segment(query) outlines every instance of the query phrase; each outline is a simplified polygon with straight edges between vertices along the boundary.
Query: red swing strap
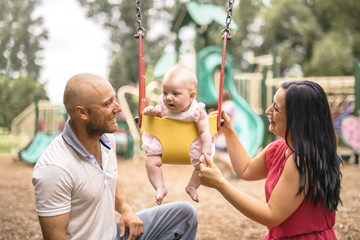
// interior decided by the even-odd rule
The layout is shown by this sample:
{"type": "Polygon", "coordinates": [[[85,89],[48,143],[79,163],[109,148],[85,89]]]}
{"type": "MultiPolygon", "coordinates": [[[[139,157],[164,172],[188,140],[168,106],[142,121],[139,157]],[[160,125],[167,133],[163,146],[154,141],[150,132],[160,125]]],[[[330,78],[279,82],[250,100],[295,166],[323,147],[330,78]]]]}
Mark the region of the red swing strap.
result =
{"type": "Polygon", "coordinates": [[[232,12],[233,4],[234,4],[233,0],[229,0],[229,6],[227,14],[226,22],[226,26],[224,30],[223,28],[222,35],[223,42],[222,53],[221,71],[220,74],[219,92],[218,105],[218,112],[217,127],[218,131],[220,129],[221,121],[222,101],[223,90],[224,74],[225,70],[226,50],[227,40],[231,40],[229,25],[230,25],[232,18],[232,12]]]}
{"type": "Polygon", "coordinates": [[[141,128],[141,118],[143,110],[145,107],[146,101],[145,72],[144,47],[143,49],[143,37],[145,30],[142,26],[141,23],[142,19],[141,12],[140,0],[136,0],[136,7],[137,13],[136,18],[137,16],[138,29],[137,27],[136,32],[135,39],[136,37],[139,41],[139,98],[138,119],[138,127],[141,128]]]}

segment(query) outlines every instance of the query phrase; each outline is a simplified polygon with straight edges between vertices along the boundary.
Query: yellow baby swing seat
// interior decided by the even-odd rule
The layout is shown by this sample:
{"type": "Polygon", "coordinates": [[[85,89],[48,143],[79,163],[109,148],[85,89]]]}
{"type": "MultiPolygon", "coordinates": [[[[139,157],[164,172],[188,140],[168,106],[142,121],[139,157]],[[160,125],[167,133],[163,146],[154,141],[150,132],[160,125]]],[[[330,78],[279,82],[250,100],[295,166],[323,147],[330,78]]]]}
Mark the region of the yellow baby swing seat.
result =
{"type": "MultiPolygon", "coordinates": [[[[191,164],[191,158],[189,153],[191,144],[195,139],[199,138],[199,135],[196,124],[195,122],[186,122],[178,120],[142,115],[141,126],[141,134],[146,132],[155,136],[159,140],[162,145],[163,150],[162,159],[163,163],[168,164],[179,164],[186,165],[191,164]]],[[[217,135],[218,135],[217,124],[217,116],[209,116],[209,126],[211,135],[214,136],[214,142],[217,135]]]]}

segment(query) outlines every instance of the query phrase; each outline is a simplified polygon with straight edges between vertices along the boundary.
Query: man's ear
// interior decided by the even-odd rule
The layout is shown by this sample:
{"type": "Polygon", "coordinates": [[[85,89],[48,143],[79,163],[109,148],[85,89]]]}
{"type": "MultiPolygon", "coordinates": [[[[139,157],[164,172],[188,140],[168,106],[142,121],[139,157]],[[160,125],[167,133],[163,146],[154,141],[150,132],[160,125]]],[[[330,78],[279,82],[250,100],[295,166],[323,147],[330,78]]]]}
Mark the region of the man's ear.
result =
{"type": "Polygon", "coordinates": [[[190,99],[193,100],[196,98],[196,93],[197,95],[196,91],[192,91],[190,94],[190,99]]]}
{"type": "Polygon", "coordinates": [[[75,112],[78,117],[79,118],[85,120],[89,119],[88,118],[89,113],[88,112],[83,106],[76,106],[75,108],[75,112]]]}

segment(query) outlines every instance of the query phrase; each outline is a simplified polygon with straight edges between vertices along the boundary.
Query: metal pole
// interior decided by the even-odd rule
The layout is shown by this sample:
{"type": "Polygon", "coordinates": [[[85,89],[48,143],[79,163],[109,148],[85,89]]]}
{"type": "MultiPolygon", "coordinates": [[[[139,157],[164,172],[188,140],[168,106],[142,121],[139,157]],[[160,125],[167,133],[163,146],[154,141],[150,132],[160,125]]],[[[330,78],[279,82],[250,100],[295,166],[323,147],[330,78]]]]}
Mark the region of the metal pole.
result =
{"type": "MultiPolygon", "coordinates": [[[[266,80],[268,68],[267,66],[264,66],[262,70],[262,76],[261,87],[261,101],[262,113],[262,117],[264,124],[264,126],[267,126],[268,124],[268,118],[265,113],[267,106],[267,91],[266,80]]],[[[265,127],[264,130],[265,131],[264,136],[263,142],[262,144],[264,148],[267,144],[267,141],[269,133],[267,128],[265,127]]]]}

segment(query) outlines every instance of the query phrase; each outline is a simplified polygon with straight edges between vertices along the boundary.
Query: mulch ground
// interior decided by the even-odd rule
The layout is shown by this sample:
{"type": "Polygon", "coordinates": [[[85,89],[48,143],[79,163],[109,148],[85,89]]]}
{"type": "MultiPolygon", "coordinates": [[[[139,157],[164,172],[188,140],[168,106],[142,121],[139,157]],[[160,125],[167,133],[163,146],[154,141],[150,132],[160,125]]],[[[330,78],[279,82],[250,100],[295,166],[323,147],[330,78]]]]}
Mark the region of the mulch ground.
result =
{"type": "MultiPolygon", "coordinates": [[[[163,202],[170,202],[180,200],[189,201],[197,210],[199,222],[197,240],[223,239],[230,240],[244,240],[261,239],[267,234],[267,228],[245,217],[237,211],[215,190],[204,187],[199,187],[200,203],[193,203],[184,190],[192,172],[192,166],[186,166],[164,165],[163,171],[166,184],[170,192],[163,202]]],[[[36,213],[34,199],[34,192],[31,180],[33,166],[22,161],[14,161],[12,156],[2,155],[0,159],[0,226],[0,239],[13,240],[28,239],[33,240],[42,238],[41,232],[36,213]]],[[[334,228],[339,240],[360,239],[360,167],[351,161],[342,167],[343,180],[341,194],[344,205],[339,207],[337,214],[336,223],[334,228]]],[[[155,206],[154,191],[148,180],[143,162],[138,159],[127,161],[118,159],[119,175],[123,183],[123,188],[128,200],[136,210],[155,206]]],[[[234,186],[259,199],[264,199],[264,181],[248,182],[237,179],[229,180],[234,186]]]]}

